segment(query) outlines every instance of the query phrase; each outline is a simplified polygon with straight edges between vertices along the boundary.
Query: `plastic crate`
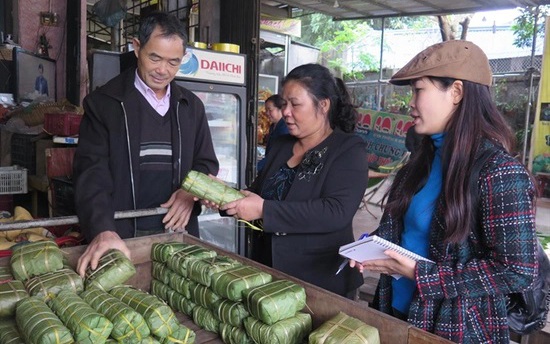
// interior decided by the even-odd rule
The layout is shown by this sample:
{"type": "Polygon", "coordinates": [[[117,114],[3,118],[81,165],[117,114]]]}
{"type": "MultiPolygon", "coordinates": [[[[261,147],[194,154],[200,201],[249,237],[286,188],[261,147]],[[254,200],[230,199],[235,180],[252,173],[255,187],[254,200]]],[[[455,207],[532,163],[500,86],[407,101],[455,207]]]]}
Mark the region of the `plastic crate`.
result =
{"type": "Polygon", "coordinates": [[[53,202],[52,212],[54,216],[68,216],[76,214],[74,202],[74,189],[72,181],[66,177],[55,177],[51,178],[53,202]]]}
{"type": "Polygon", "coordinates": [[[11,166],[7,167],[0,167],[0,194],[4,195],[9,194],[22,194],[27,193],[28,189],[27,184],[27,169],[23,168],[19,166],[11,166]]]}
{"type": "Polygon", "coordinates": [[[78,135],[79,131],[79,127],[83,116],[77,113],[71,112],[64,112],[60,113],[46,113],[45,115],[44,130],[48,133],[52,135],[67,136],[73,136],[78,135]]]}
{"type": "Polygon", "coordinates": [[[36,175],[36,148],[35,143],[40,137],[39,135],[29,134],[13,133],[11,140],[11,154],[12,164],[21,166],[27,169],[29,175],[36,175]]]}

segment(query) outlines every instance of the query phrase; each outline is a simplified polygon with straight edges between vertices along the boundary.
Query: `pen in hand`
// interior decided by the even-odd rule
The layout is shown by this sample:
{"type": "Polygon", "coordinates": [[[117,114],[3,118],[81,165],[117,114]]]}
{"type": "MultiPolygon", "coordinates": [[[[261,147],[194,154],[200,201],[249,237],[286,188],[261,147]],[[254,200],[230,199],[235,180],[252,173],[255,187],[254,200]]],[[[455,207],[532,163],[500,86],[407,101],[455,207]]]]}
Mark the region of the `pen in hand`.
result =
{"type": "MultiPolygon", "coordinates": [[[[344,268],[349,262],[350,260],[349,258],[345,258],[343,262],[339,265],[338,269],[335,274],[336,275],[338,275],[344,268]]],[[[369,233],[364,232],[359,238],[358,241],[367,238],[369,235],[369,233]]]]}

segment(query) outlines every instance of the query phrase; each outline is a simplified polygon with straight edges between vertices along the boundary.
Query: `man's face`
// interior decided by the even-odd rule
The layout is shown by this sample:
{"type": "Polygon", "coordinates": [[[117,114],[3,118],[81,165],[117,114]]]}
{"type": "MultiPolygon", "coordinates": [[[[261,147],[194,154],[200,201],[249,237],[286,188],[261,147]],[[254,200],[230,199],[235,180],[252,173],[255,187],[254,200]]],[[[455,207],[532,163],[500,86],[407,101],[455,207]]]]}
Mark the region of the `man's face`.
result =
{"type": "Polygon", "coordinates": [[[143,82],[155,92],[159,99],[165,95],[167,86],[174,78],[179,68],[180,64],[185,52],[182,39],[176,35],[166,37],[161,35],[160,29],[157,26],[152,33],[149,39],[145,45],[141,45],[138,39],[134,39],[134,49],[137,59],[138,73],[143,82]]]}

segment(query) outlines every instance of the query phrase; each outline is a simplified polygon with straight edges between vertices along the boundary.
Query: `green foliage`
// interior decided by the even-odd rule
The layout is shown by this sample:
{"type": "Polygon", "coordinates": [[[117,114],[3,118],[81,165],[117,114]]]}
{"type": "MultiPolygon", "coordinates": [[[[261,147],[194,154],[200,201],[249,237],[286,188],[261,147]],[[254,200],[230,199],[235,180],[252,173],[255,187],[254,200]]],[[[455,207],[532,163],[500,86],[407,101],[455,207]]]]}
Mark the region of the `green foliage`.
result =
{"type": "MultiPolygon", "coordinates": [[[[514,34],[514,47],[523,48],[532,46],[534,29],[535,29],[535,23],[536,7],[527,7],[520,9],[521,14],[516,18],[514,20],[512,27],[514,34]]],[[[539,6],[539,10],[537,24],[537,38],[541,38],[544,37],[544,29],[545,19],[550,12],[550,6],[545,5],[539,6]]]]}

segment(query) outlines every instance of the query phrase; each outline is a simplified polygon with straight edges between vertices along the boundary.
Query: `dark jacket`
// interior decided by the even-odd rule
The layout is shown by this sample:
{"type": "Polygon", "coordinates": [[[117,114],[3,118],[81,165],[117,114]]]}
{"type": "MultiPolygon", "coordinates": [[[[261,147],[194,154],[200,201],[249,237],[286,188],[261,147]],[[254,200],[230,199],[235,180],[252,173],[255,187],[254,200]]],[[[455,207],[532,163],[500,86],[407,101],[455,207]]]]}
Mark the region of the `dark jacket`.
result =
{"type": "Polygon", "coordinates": [[[278,137],[289,133],[287,125],[282,117],[278,122],[270,126],[270,130],[268,134],[268,139],[266,145],[265,153],[265,157],[257,163],[257,169],[259,173],[263,168],[265,166],[267,154],[268,154],[271,148],[272,142],[278,137]]]}
{"type": "MultiPolygon", "coordinates": [[[[85,113],[80,126],[79,143],[74,157],[75,202],[80,224],[89,242],[102,231],[115,230],[123,238],[133,237],[135,230],[134,219],[114,221],[114,211],[136,209],[136,197],[139,193],[139,162],[141,123],[137,98],[142,96],[134,86],[135,69],[130,69],[111,80],[107,84],[88,95],[84,100],[85,113]]],[[[216,158],[203,104],[193,93],[177,85],[172,81],[171,86],[171,107],[175,105],[177,116],[171,116],[173,165],[173,176],[172,185],[174,192],[190,169],[216,175],[218,170],[218,162],[216,158]]],[[[201,212],[198,202],[186,229],[194,235],[198,235],[198,226],[197,215],[201,212]]]]}
{"type": "MultiPolygon", "coordinates": [[[[272,264],[274,268],[338,294],[343,295],[362,284],[362,278],[356,269],[345,268],[339,275],[334,276],[342,259],[337,252],[340,246],[354,241],[352,222],[367,185],[368,173],[366,154],[363,141],[357,136],[335,130],[328,138],[311,151],[321,152],[327,148],[319,159],[310,164],[302,163],[284,201],[265,200],[263,208],[263,230],[272,234],[272,264]]],[[[274,141],[264,169],[249,189],[259,194],[265,179],[275,174],[287,161],[292,155],[292,148],[297,139],[291,136],[282,136],[274,141]]]]}
{"type": "MultiPolygon", "coordinates": [[[[429,258],[436,263],[419,261],[416,268],[416,289],[408,314],[408,322],[417,327],[458,343],[509,343],[506,301],[507,294],[523,291],[531,285],[537,272],[535,220],[535,188],[524,166],[508,154],[493,146],[496,153],[482,166],[477,183],[479,189],[477,210],[478,226],[471,232],[466,241],[460,244],[446,244],[443,240],[445,225],[443,214],[443,194],[438,199],[430,229],[429,258]]],[[[391,276],[381,275],[373,307],[391,314],[392,287],[391,276]]],[[[399,245],[403,223],[386,212],[384,212],[377,234],[399,245]]],[[[395,183],[401,184],[407,177],[402,170],[396,177],[395,183]]],[[[398,189],[389,199],[400,197],[398,189]]]]}

